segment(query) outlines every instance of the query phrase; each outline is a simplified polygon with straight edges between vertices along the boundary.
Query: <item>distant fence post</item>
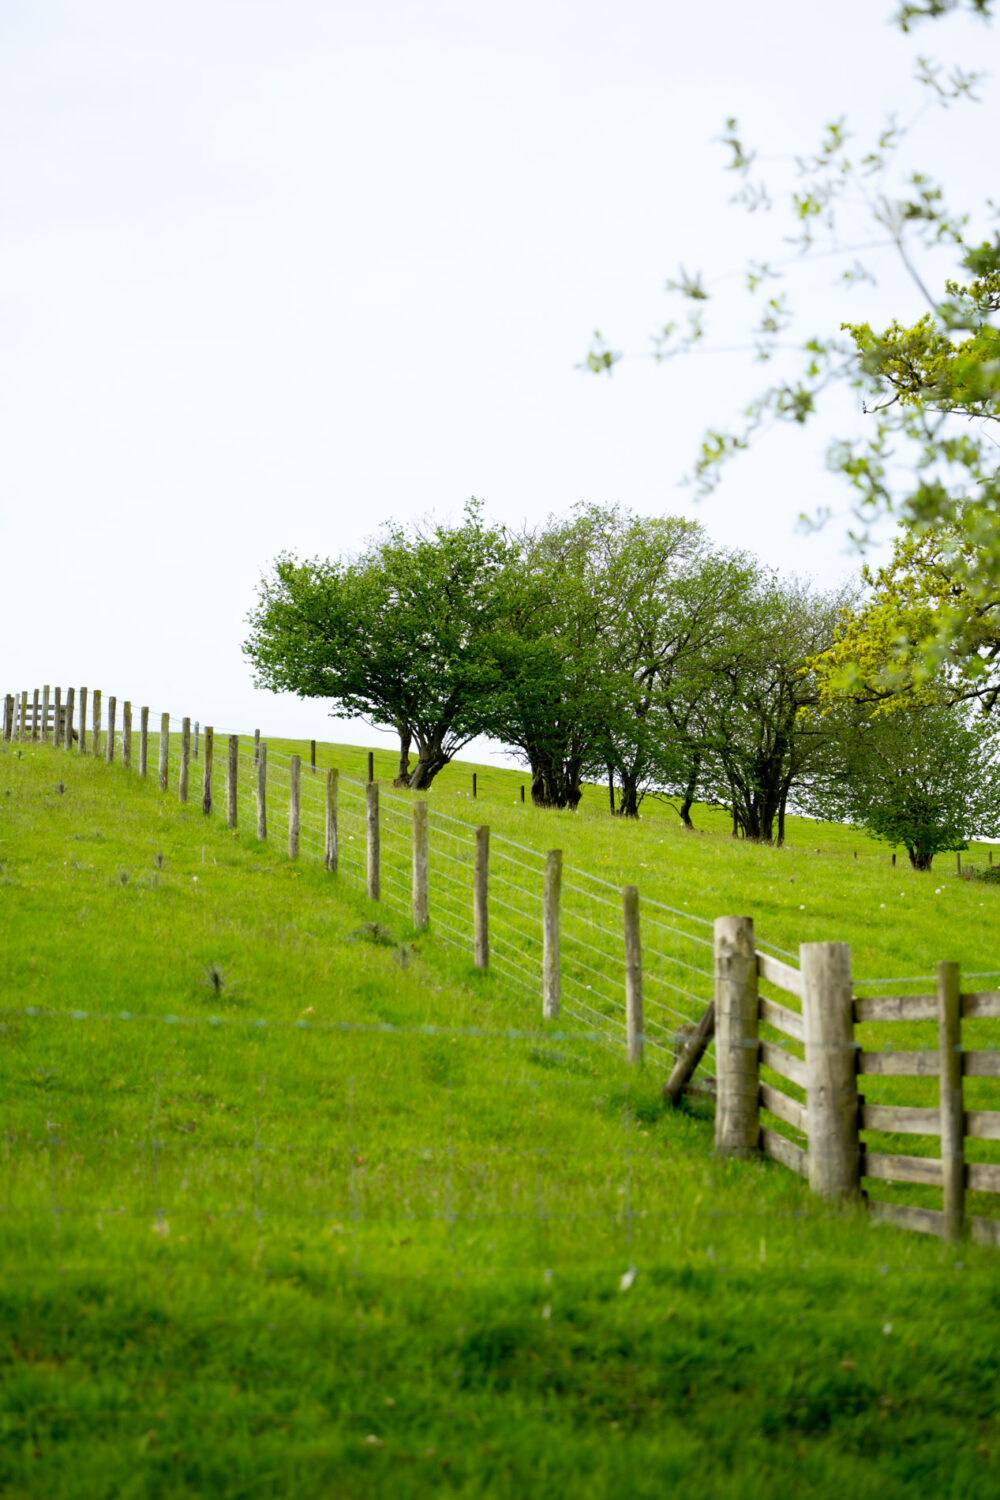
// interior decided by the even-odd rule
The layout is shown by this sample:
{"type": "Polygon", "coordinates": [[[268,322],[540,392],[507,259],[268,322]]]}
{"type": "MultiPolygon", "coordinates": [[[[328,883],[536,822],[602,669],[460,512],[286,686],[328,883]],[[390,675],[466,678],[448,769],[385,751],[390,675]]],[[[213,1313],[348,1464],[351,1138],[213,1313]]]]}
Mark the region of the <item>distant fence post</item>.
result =
{"type": "Polygon", "coordinates": [[[13,737],[14,703],[13,695],[7,694],[4,701],[4,710],[3,737],[5,742],[10,742],[13,737]]]}
{"type": "Polygon", "coordinates": [[[28,695],[25,689],[21,696],[21,705],[18,730],[18,742],[24,742],[28,737],[28,731],[27,727],[28,715],[28,695]]]}
{"type": "Polygon", "coordinates": [[[428,878],[428,804],[423,798],[413,803],[412,848],[412,918],[414,927],[420,930],[426,929],[429,923],[428,878]]]}
{"type": "Polygon", "coordinates": [[[846,943],[803,943],[800,948],[806,1063],[809,1184],[813,1191],[824,1197],[857,1197],[860,1193],[859,1107],[854,1032],[850,948],[846,943]]]}
{"type": "Polygon", "coordinates": [[[67,696],[65,708],[65,748],[67,752],[72,751],[74,709],[75,705],[75,690],[73,686],[67,688],[67,696]]]}
{"type": "Polygon", "coordinates": [[[194,728],[193,757],[196,761],[199,757],[199,738],[200,726],[199,721],[195,721],[194,728]]]}
{"type": "Polygon", "coordinates": [[[132,710],[131,701],[127,700],[123,703],[122,757],[123,765],[126,769],[131,769],[132,759],[132,710]]]}
{"type": "Polygon", "coordinates": [[[204,730],[204,751],[203,774],[202,809],[205,815],[211,815],[213,804],[214,735],[214,726],[206,726],[204,730]]]}
{"type": "Polygon", "coordinates": [[[335,769],[328,769],[326,780],[325,825],[324,866],[328,872],[337,872],[339,858],[338,835],[338,808],[339,772],[335,769]]]}
{"type": "Polygon", "coordinates": [[[940,1117],[943,1200],[947,1238],[953,1242],[961,1239],[965,1226],[965,1185],[966,1173],[964,1148],[965,1126],[964,1117],[960,979],[959,964],[941,961],[938,965],[937,984],[939,1016],[940,1092],[940,1117]]]}
{"type": "Polygon", "coordinates": [[[490,829],[487,825],[479,825],[475,831],[474,893],[474,964],[477,969],[486,970],[489,965],[489,914],[488,909],[490,829]]]}
{"type": "Polygon", "coordinates": [[[180,803],[186,804],[189,796],[190,760],[191,756],[191,722],[189,717],[183,717],[182,722],[180,763],[178,785],[178,798],[180,803]]]}
{"type": "Polygon", "coordinates": [[[626,1049],[628,1063],[637,1066],[643,1062],[643,1007],[639,892],[637,886],[627,886],[622,889],[625,967],[626,1017],[626,1049]]]}
{"type": "Polygon", "coordinates": [[[238,814],[238,776],[239,754],[239,736],[230,734],[228,750],[227,787],[227,828],[232,829],[237,828],[238,814]]]}
{"type": "Polygon", "coordinates": [[[267,750],[266,742],[257,741],[257,789],[256,793],[257,811],[257,838],[261,841],[266,841],[267,833],[266,792],[267,750]]]}
{"type": "Polygon", "coordinates": [[[61,686],[57,685],[54,689],[53,728],[53,744],[55,748],[60,748],[63,739],[61,686]]]}
{"type": "Polygon", "coordinates": [[[472,799],[477,800],[477,772],[472,772],[472,799]]]}
{"type": "Polygon", "coordinates": [[[42,743],[47,743],[49,735],[49,718],[50,696],[51,690],[49,685],[44,685],[42,692],[41,737],[42,743]]]}
{"type": "Polygon", "coordinates": [[[379,812],[379,790],[377,782],[369,781],[366,786],[366,893],[369,900],[380,900],[380,835],[379,812]]]}
{"type": "Polygon", "coordinates": [[[297,859],[299,855],[301,794],[301,756],[292,754],[289,765],[289,813],[288,836],[288,854],[290,859],[297,859]]]}
{"type": "Polygon", "coordinates": [[[39,691],[37,688],[33,690],[32,709],[32,724],[30,737],[33,742],[38,740],[39,736],[39,691]]]}
{"type": "Polygon", "coordinates": [[[108,723],[106,746],[106,762],[109,764],[113,762],[115,745],[116,708],[117,701],[115,696],[111,695],[108,699],[108,707],[107,711],[108,723]]]}
{"type": "Polygon", "coordinates": [[[139,761],[139,774],[140,778],[146,778],[148,771],[148,742],[149,706],[142,706],[140,712],[140,738],[139,761]]]}
{"type": "Polygon", "coordinates": [[[755,1153],[759,1144],[758,982],[753,920],[746,917],[719,917],[714,923],[715,1020],[717,1085],[715,1148],[719,1156],[745,1158],[755,1153]]]}
{"type": "Polygon", "coordinates": [[[259,761],[260,739],[260,731],[259,728],[254,730],[254,765],[257,766],[259,761]]]}
{"type": "Polygon", "coordinates": [[[314,775],[316,771],[316,741],[314,739],[310,741],[310,770],[314,775]]]}
{"type": "Polygon", "coordinates": [[[168,784],[170,734],[169,723],[169,713],[162,713],[160,723],[159,755],[158,764],[158,783],[160,791],[166,791],[168,784]]]}
{"type": "Polygon", "coordinates": [[[81,686],[79,692],[79,705],[78,709],[79,721],[79,741],[78,750],[81,755],[85,754],[87,750],[87,710],[88,690],[87,686],[81,686]]]}
{"type": "Polygon", "coordinates": [[[95,758],[99,758],[101,751],[101,705],[102,693],[100,689],[94,689],[92,703],[92,753],[95,758]]]}
{"type": "Polygon", "coordinates": [[[560,1015],[561,992],[560,949],[560,911],[562,868],[562,850],[554,849],[547,852],[543,889],[543,1018],[556,1019],[560,1015]]]}
{"type": "Polygon", "coordinates": [[[374,782],[374,753],[370,750],[367,755],[367,782],[370,784],[374,782]]]}

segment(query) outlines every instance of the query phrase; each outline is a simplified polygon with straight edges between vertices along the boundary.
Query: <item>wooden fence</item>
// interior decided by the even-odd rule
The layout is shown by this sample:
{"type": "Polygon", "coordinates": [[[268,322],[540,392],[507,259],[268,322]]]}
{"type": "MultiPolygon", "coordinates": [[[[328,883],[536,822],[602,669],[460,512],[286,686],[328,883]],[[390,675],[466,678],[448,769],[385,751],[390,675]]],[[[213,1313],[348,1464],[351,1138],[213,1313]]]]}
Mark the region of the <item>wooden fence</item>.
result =
{"type": "MultiPolygon", "coordinates": [[[[375,780],[357,781],[332,768],[317,772],[314,751],[304,778],[300,756],[278,757],[256,731],[252,741],[230,734],[221,766],[227,826],[266,839],[283,830],[290,859],[313,850],[328,873],[346,869],[373,902],[393,903],[420,930],[430,927],[464,948],[478,970],[490,969],[537,994],[547,1021],[566,1013],[619,1039],[630,1064],[655,1063],[670,1071],[662,1092],[675,1103],[715,1043],[716,1151],[723,1157],[762,1154],[803,1177],[820,1196],[865,1202],[878,1219],[955,1240],[965,1235],[1000,1247],[1000,1220],[988,1212],[1000,1187],[1000,1108],[995,1107],[1000,1050],[967,1045],[962,1026],[1000,1020],[1000,992],[962,992],[958,965],[941,962],[933,995],[868,997],[855,993],[848,944],[803,943],[797,965],[760,942],[749,917],[718,917],[713,925],[657,902],[640,903],[636,886],[617,890],[563,863],[561,850],[539,853],[434,811],[425,800],[383,793],[375,780]],[[912,1091],[912,1102],[868,1100],[858,1084],[878,1092],[881,1079],[912,1091]],[[893,1201],[888,1194],[897,1187],[940,1193],[940,1207],[893,1201]],[[913,1135],[938,1155],[901,1154],[894,1137],[913,1135]],[[892,1028],[907,1027],[902,1049],[891,1049],[892,1028]],[[974,1154],[998,1160],[967,1160],[968,1141],[974,1154]],[[667,933],[679,939],[667,953],[667,933]]],[[[100,691],[47,689],[4,699],[3,737],[7,742],[52,737],[56,745],[148,774],[150,709],[141,708],[136,753],[131,702],[103,701],[100,691]],[[75,696],[79,728],[73,736],[75,696]]],[[[192,721],[161,714],[157,740],[159,788],[167,790],[174,756],[178,800],[192,801],[192,721]]],[[[205,816],[215,811],[215,731],[197,726],[193,752],[201,773],[195,796],[205,816]]]]}

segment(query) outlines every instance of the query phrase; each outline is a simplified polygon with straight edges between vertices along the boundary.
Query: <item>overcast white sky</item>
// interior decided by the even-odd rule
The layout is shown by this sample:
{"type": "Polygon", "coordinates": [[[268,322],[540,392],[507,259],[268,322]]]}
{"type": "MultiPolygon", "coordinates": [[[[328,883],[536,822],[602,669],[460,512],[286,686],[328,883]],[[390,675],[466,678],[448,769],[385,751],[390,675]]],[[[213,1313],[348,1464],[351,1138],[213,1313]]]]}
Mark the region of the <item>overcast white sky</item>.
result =
{"type": "MultiPolygon", "coordinates": [[[[512,524],[568,508],[576,499],[617,500],[643,513],[696,513],[717,541],[753,548],[780,566],[833,583],[854,565],[837,527],[810,539],[795,531],[799,511],[844,497],[822,466],[825,432],[775,435],[730,474],[719,495],[698,507],[680,484],[706,424],[729,419],[761,380],[742,355],[708,355],[662,367],[648,360],[649,336],[672,312],[662,285],[680,262],[716,275],[737,269],[754,249],[772,253],[779,227],[730,209],[717,132],[729,113],[769,152],[804,150],[835,115],[871,128],[892,105],[906,117],[923,97],[910,81],[918,51],[990,70],[997,35],[962,19],[928,26],[907,40],[886,24],[891,0],[720,0],[709,6],[647,0],[506,0],[505,4],[323,0],[84,0],[8,0],[0,9],[0,394],[4,632],[0,692],[47,682],[83,684],[230,729],[371,742],[366,726],[329,723],[324,706],[255,692],[239,648],[257,580],[278,550],[330,556],[356,547],[386,518],[455,514],[472,493],[512,524]],[[595,327],[632,356],[606,381],[577,370],[595,327]]],[[[945,174],[956,202],[975,206],[996,189],[997,93],[987,85],[980,107],[927,113],[915,138],[914,159],[945,174]]],[[[833,331],[844,317],[919,314],[915,293],[888,266],[880,289],[848,297],[823,276],[810,285],[812,323],[833,331]]]]}

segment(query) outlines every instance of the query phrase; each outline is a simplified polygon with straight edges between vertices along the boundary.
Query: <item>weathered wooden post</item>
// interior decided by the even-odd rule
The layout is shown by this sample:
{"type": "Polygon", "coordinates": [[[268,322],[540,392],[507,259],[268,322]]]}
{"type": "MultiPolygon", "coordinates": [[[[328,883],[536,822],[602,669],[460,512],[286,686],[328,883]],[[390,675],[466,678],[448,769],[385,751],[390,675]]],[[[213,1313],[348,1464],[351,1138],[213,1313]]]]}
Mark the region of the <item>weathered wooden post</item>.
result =
{"type": "Polygon", "coordinates": [[[72,751],[74,709],[75,705],[75,690],[73,686],[67,688],[67,696],[65,708],[65,748],[67,752],[72,751]]]}
{"type": "Polygon", "coordinates": [[[860,1189],[859,1107],[856,1068],[850,950],[848,944],[827,942],[800,945],[800,960],[806,1060],[809,1183],[812,1190],[824,1197],[858,1197],[860,1189]]]}
{"type": "Polygon", "coordinates": [[[714,922],[714,966],[715,978],[714,1011],[717,1081],[715,1148],[720,1156],[744,1158],[756,1153],[759,1141],[758,985],[753,920],[746,917],[719,917],[714,922]]]}
{"type": "Polygon", "coordinates": [[[116,723],[116,697],[112,694],[108,699],[108,724],[105,755],[107,764],[112,763],[114,758],[116,723]]]}
{"type": "Polygon", "coordinates": [[[14,699],[12,694],[6,694],[4,702],[3,736],[4,742],[11,742],[13,737],[14,707],[14,699]]]}
{"type": "Polygon", "coordinates": [[[325,825],[324,868],[329,872],[336,872],[338,868],[339,856],[338,827],[338,808],[339,772],[335,769],[328,769],[326,780],[325,825]]]}
{"type": "Polygon", "coordinates": [[[475,836],[474,887],[474,963],[477,969],[486,970],[489,964],[489,924],[488,901],[489,871],[489,847],[490,831],[488,826],[482,825],[476,828],[475,836]]]}
{"type": "Polygon", "coordinates": [[[965,1227],[965,1186],[966,1172],[964,1147],[965,1127],[964,1117],[960,979],[959,964],[941,961],[938,965],[937,986],[939,1015],[940,1093],[940,1118],[943,1201],[947,1238],[954,1242],[962,1237],[965,1227]]]}
{"type": "Polygon", "coordinates": [[[160,791],[166,791],[168,783],[170,734],[169,725],[169,713],[161,713],[160,728],[158,770],[158,783],[160,791]]]}
{"type": "Polygon", "coordinates": [[[182,724],[179,775],[178,784],[178,798],[180,803],[186,804],[189,796],[190,760],[191,756],[191,722],[189,717],[182,717],[182,724]]]}
{"type": "Polygon", "coordinates": [[[42,690],[41,739],[42,743],[48,743],[49,731],[50,685],[44,685],[42,690]]]}
{"type": "Polygon", "coordinates": [[[961,874],[961,852],[956,850],[956,873],[959,877],[961,874]]]}
{"type": "Polygon", "coordinates": [[[426,929],[429,921],[428,878],[428,803],[421,799],[413,803],[412,846],[412,918],[414,927],[420,930],[426,929]]]}
{"type": "Polygon", "coordinates": [[[543,889],[543,1018],[556,1019],[560,1015],[561,992],[560,948],[560,911],[562,868],[562,850],[555,849],[547,852],[543,889]]]}
{"type": "Polygon", "coordinates": [[[477,800],[477,772],[472,772],[472,799],[477,800]]]}
{"type": "Polygon", "coordinates": [[[39,691],[36,687],[33,691],[32,708],[32,716],[31,741],[36,742],[39,737],[39,691]]]}
{"type": "Polygon", "coordinates": [[[301,793],[301,756],[291,755],[289,767],[289,812],[288,835],[288,855],[291,860],[299,857],[301,793]]]}
{"type": "Polygon", "coordinates": [[[195,721],[194,730],[193,757],[197,761],[199,757],[199,739],[200,725],[198,721],[195,721]]]}
{"type": "Polygon", "coordinates": [[[366,892],[369,900],[380,900],[380,832],[379,809],[379,788],[377,782],[369,781],[366,787],[366,892]]]}
{"type": "Polygon", "coordinates": [[[367,755],[367,781],[369,785],[374,782],[374,753],[370,750],[367,755]]]}
{"type": "Polygon", "coordinates": [[[139,776],[143,779],[147,777],[148,769],[149,713],[149,706],[142,706],[140,712],[140,738],[139,761],[139,776]]]}
{"type": "Polygon", "coordinates": [[[94,758],[100,758],[101,752],[102,691],[96,688],[93,693],[92,706],[92,753],[94,758]]]}
{"type": "Polygon", "coordinates": [[[57,685],[54,689],[53,730],[53,744],[55,748],[60,748],[63,739],[62,708],[61,686],[57,685]]]}
{"type": "Polygon", "coordinates": [[[525,802],[525,787],[523,782],[520,787],[520,800],[522,804],[525,802]]]}
{"type": "Polygon", "coordinates": [[[213,805],[214,734],[214,726],[206,726],[204,730],[204,747],[202,809],[206,816],[211,814],[213,805]]]}
{"type": "Polygon", "coordinates": [[[79,692],[79,735],[78,752],[82,755],[87,752],[87,710],[88,690],[87,686],[81,686],[79,692]]]}
{"type": "Polygon", "coordinates": [[[127,769],[131,769],[132,759],[132,708],[130,699],[123,702],[122,756],[123,766],[127,769]]]}
{"type": "Polygon", "coordinates": [[[316,742],[314,738],[310,742],[310,770],[314,775],[316,771],[316,742]]]}
{"type": "Polygon", "coordinates": [[[18,732],[18,742],[23,743],[28,737],[28,695],[25,689],[21,696],[21,705],[18,732]]]}
{"type": "Polygon", "coordinates": [[[259,760],[260,738],[260,729],[255,729],[254,734],[254,766],[257,767],[259,760]]]}
{"type": "Polygon", "coordinates": [[[627,1061],[636,1067],[643,1062],[643,1005],[639,892],[637,886],[626,886],[622,891],[625,962],[626,1022],[626,1043],[627,1061]]]}
{"type": "Polygon", "coordinates": [[[228,748],[227,789],[227,828],[232,829],[237,828],[238,814],[238,777],[239,755],[239,736],[230,734],[228,748]]]}
{"type": "Polygon", "coordinates": [[[257,790],[256,794],[257,810],[257,838],[261,841],[266,841],[267,833],[266,794],[267,750],[266,742],[257,741],[257,790]]]}

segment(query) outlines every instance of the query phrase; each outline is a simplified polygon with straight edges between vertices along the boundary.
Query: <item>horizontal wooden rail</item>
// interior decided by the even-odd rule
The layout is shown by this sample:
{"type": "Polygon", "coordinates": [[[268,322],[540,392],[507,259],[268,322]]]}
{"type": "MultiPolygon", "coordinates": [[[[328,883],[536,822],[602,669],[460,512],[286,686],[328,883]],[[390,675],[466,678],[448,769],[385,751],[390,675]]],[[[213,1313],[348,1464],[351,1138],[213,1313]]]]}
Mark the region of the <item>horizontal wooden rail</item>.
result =
{"type": "Polygon", "coordinates": [[[808,1157],[806,1151],[780,1134],[763,1127],[760,1133],[760,1147],[764,1154],[801,1176],[808,1177],[808,1157]]]}
{"type": "Polygon", "coordinates": [[[761,1105],[778,1118],[791,1125],[803,1133],[807,1135],[807,1113],[806,1106],[775,1088],[762,1082],[759,1086],[759,1100],[761,1105]]]}
{"type": "Polygon", "coordinates": [[[854,1014],[856,1022],[872,1022],[938,1020],[938,1000],[936,995],[924,996],[887,996],[872,998],[854,998],[854,1014]]]}
{"type": "Polygon", "coordinates": [[[969,1077],[990,1078],[1000,1078],[1000,1050],[978,1051],[971,1050],[963,1052],[962,1057],[963,1064],[962,1069],[964,1075],[969,1077]]]}
{"type": "Polygon", "coordinates": [[[763,1041],[760,1044],[760,1065],[767,1067],[789,1081],[804,1089],[806,1085],[807,1073],[805,1060],[790,1053],[775,1043],[763,1041]]]}
{"type": "Polygon", "coordinates": [[[869,1204],[871,1216],[878,1221],[892,1224],[914,1231],[944,1237],[947,1231],[947,1217],[941,1210],[934,1210],[905,1205],[874,1201],[869,1204]]]}
{"type": "MultiPolygon", "coordinates": [[[[860,1108],[860,1122],[863,1128],[891,1133],[940,1136],[940,1112],[938,1108],[921,1108],[862,1104],[860,1108]]],[[[1000,1124],[1000,1113],[995,1117],[1000,1124]]]]}
{"type": "Polygon", "coordinates": [[[965,1134],[969,1137],[981,1139],[1000,1140],[1000,1111],[982,1111],[975,1110],[965,1112],[965,1134]]]}
{"type": "Polygon", "coordinates": [[[902,1051],[880,1051],[876,1052],[860,1052],[858,1060],[858,1070],[860,1074],[882,1076],[936,1077],[940,1075],[940,1057],[936,1052],[902,1051]]]}
{"type": "Polygon", "coordinates": [[[765,997],[760,997],[759,1019],[773,1028],[796,1040],[804,1042],[804,1022],[801,1014],[765,997]]]}
{"type": "Polygon", "coordinates": [[[962,995],[962,1015],[964,1019],[1000,1019],[1000,992],[971,992],[962,995]]]}
{"type": "Polygon", "coordinates": [[[865,1151],[861,1154],[861,1176],[891,1182],[913,1183],[941,1187],[943,1178],[941,1159],[930,1158],[865,1151]]]}
{"type": "Polygon", "coordinates": [[[987,1163],[967,1163],[966,1170],[966,1181],[968,1190],[1000,1193],[1000,1164],[987,1163]]]}
{"type": "Polygon", "coordinates": [[[977,1243],[995,1248],[1000,1247],[1000,1220],[971,1216],[967,1220],[972,1240],[977,1243]]]}
{"type": "Polygon", "coordinates": [[[758,950],[757,955],[757,965],[759,977],[796,996],[801,998],[802,990],[801,972],[797,969],[758,950]]]}

